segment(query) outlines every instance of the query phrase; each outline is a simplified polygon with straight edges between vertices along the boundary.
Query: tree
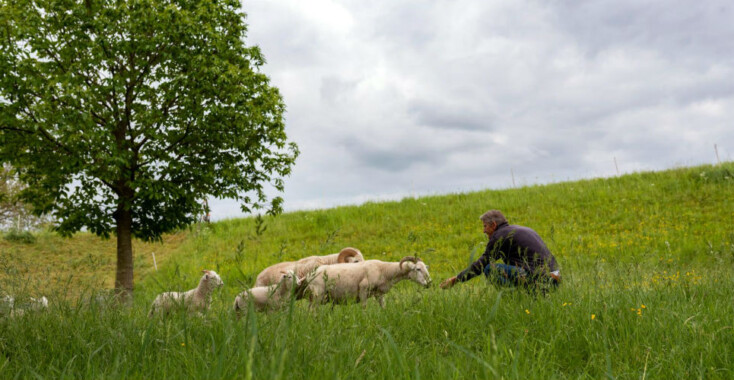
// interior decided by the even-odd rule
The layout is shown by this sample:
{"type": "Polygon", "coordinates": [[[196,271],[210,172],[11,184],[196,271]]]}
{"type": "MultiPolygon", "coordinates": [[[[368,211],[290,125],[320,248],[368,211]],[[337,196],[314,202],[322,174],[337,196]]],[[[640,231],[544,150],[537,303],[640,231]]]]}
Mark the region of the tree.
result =
{"type": "Polygon", "coordinates": [[[288,176],[298,154],[297,145],[287,142],[283,117],[285,106],[278,91],[260,70],[265,61],[258,47],[245,46],[246,23],[238,0],[12,0],[0,2],[0,161],[12,164],[21,181],[29,185],[20,195],[39,214],[50,213],[58,220],[56,230],[66,237],[84,228],[106,238],[115,232],[117,239],[117,266],[115,286],[122,300],[131,300],[133,288],[132,237],[159,241],[163,233],[189,225],[202,210],[201,200],[209,196],[236,199],[244,212],[265,207],[270,215],[281,212],[282,198],[266,196],[266,185],[283,192],[283,177],[288,176]]]}

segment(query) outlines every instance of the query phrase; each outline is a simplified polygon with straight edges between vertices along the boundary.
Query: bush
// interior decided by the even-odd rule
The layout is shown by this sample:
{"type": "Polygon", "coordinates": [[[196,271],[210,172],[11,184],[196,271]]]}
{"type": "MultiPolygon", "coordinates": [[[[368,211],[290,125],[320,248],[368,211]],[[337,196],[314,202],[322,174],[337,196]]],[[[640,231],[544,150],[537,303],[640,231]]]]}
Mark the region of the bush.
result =
{"type": "Polygon", "coordinates": [[[36,238],[31,232],[27,231],[20,231],[13,229],[5,233],[4,239],[8,241],[26,244],[32,244],[36,242],[36,238]]]}

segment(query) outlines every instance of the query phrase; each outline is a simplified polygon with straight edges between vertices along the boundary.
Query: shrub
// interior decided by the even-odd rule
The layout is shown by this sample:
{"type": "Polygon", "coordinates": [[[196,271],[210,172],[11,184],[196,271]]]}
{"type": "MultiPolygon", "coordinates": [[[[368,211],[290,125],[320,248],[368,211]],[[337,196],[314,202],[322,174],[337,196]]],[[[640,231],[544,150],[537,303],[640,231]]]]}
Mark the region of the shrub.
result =
{"type": "Polygon", "coordinates": [[[36,242],[36,238],[31,232],[27,231],[20,231],[15,229],[11,229],[5,234],[4,239],[8,241],[13,242],[27,244],[32,244],[36,242]]]}

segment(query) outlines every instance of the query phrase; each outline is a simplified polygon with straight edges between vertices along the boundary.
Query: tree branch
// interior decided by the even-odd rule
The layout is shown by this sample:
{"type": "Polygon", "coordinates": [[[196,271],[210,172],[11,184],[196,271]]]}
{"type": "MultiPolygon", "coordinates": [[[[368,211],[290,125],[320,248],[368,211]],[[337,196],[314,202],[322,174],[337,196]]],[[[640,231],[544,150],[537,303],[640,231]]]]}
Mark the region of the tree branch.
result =
{"type": "MultiPolygon", "coordinates": [[[[176,105],[180,95],[176,95],[175,97],[171,99],[164,105],[163,110],[162,120],[159,122],[154,124],[153,127],[155,133],[160,132],[160,128],[167,119],[171,108],[176,105]]],[[[137,145],[136,149],[140,150],[150,139],[150,135],[148,135],[137,145]]]]}
{"type": "MultiPolygon", "coordinates": [[[[57,140],[49,133],[44,129],[40,127],[41,123],[36,119],[35,115],[24,107],[20,112],[33,120],[38,126],[38,130],[45,139],[62,150],[69,154],[73,154],[72,150],[62,144],[57,140]]],[[[31,132],[34,134],[36,132],[31,132]]]]}
{"type": "MultiPolygon", "coordinates": [[[[163,150],[164,153],[167,152],[176,147],[185,139],[189,136],[190,132],[190,128],[193,122],[189,122],[186,124],[186,128],[183,135],[178,139],[170,144],[165,148],[163,150]]],[[[150,159],[139,164],[137,168],[142,167],[148,165],[156,159],[150,159]]],[[[180,160],[184,153],[182,152],[177,155],[174,161],[180,160]]]]}

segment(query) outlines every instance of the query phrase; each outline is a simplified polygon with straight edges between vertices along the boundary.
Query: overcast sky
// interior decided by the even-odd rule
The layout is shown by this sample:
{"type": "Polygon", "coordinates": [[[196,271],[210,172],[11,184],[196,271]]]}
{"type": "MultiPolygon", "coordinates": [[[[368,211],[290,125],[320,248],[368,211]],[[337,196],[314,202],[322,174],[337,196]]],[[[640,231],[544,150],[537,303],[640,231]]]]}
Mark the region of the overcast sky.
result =
{"type": "MultiPolygon", "coordinates": [[[[729,1],[525,1],[521,0],[415,1],[244,0],[249,28],[247,44],[260,46],[268,62],[262,69],[280,90],[287,106],[287,135],[302,150],[283,194],[286,211],[329,207],[413,196],[505,188],[516,186],[616,175],[615,159],[621,173],[716,162],[715,143],[722,161],[734,159],[734,8],[729,1]]],[[[212,218],[218,219],[242,216],[234,201],[212,201],[212,218]]]]}

